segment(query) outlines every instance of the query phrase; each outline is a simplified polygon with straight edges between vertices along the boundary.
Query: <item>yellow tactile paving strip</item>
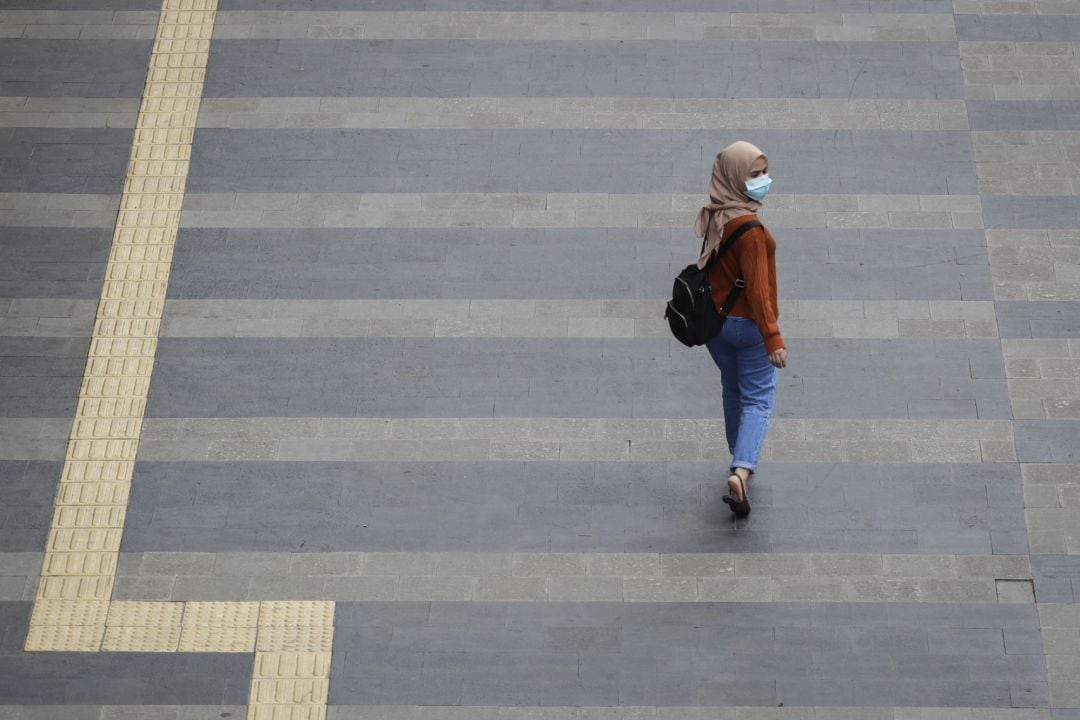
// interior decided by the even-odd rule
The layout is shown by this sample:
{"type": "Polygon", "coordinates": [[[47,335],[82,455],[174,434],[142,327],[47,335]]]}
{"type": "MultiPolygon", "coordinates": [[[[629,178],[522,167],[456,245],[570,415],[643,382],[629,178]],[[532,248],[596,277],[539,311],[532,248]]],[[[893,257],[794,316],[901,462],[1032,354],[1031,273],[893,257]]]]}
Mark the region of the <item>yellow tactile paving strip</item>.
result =
{"type": "MultiPolygon", "coordinates": [[[[189,165],[189,159],[216,10],[216,0],[164,0],[134,136],[134,140],[80,394],[64,464],[37,597],[38,601],[69,600],[48,613],[35,612],[27,644],[27,650],[98,650],[106,638],[107,621],[96,605],[110,599],[143,417],[189,165]]],[[[118,628],[109,635],[111,645],[128,636],[138,643],[155,642],[131,626],[125,631],[118,628]]]]}
{"type": "Polygon", "coordinates": [[[136,652],[237,652],[256,653],[247,717],[253,720],[322,720],[326,716],[334,610],[334,602],[111,602],[135,459],[137,454],[190,161],[191,151],[218,0],[164,0],[152,53],[77,408],[70,435],[25,649],[29,651],[136,652]]]}

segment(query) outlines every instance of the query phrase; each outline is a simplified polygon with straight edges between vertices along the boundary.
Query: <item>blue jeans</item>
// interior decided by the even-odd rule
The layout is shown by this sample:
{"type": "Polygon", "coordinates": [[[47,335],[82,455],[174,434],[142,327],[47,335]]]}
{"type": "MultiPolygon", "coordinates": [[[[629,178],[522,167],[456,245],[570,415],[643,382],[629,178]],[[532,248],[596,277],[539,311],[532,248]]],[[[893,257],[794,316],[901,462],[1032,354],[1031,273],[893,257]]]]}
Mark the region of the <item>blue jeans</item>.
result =
{"type": "Polygon", "coordinates": [[[751,318],[729,316],[719,334],[706,345],[721,373],[725,426],[728,445],[733,458],[731,467],[754,471],[769,427],[774,404],[777,370],[769,361],[762,336],[751,318]]]}

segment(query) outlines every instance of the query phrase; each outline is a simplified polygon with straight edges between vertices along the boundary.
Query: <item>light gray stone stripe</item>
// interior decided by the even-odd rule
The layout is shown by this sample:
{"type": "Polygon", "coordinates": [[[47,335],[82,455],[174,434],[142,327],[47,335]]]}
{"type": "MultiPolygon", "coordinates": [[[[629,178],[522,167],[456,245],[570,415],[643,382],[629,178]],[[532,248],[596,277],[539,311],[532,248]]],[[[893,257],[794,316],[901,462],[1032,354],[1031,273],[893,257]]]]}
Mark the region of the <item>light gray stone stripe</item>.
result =
{"type": "Polygon", "coordinates": [[[1080,195],[1080,131],[982,131],[971,133],[980,193],[1000,195],[1055,196],[1080,195]]]}
{"type": "Polygon", "coordinates": [[[1009,395],[1015,419],[1080,419],[1080,340],[1052,339],[1007,339],[1002,341],[1009,395]]]}
{"type": "MultiPolygon", "coordinates": [[[[1057,42],[971,42],[959,42],[961,62],[965,83],[965,96],[972,100],[1080,100],[1080,53],[1076,44],[1057,42]]],[[[1013,5],[1031,6],[1031,3],[1009,3],[1013,5]]]]}
{"type": "MultiPolygon", "coordinates": [[[[161,332],[162,337],[565,337],[599,338],[668,337],[670,330],[662,316],[663,299],[648,300],[240,300],[168,300],[161,332]]],[[[790,338],[872,338],[927,337],[957,339],[998,337],[994,306],[991,301],[879,301],[781,300],[784,335],[790,338]]],[[[0,333],[4,327],[3,306],[0,300],[0,333]]]]}
{"type": "Polygon", "coordinates": [[[197,553],[150,552],[120,554],[115,599],[178,600],[211,597],[230,600],[321,599],[345,601],[689,602],[731,601],[784,602],[1033,602],[1028,556],[999,555],[778,554],[534,553],[197,553]]]}
{"type": "Polygon", "coordinates": [[[112,228],[115,224],[121,195],[93,194],[34,193],[0,193],[0,227],[71,227],[112,228]]]}
{"type": "Polygon", "coordinates": [[[986,235],[989,260],[994,287],[994,297],[999,300],[1080,300],[1080,229],[1074,230],[987,230],[986,235]]]}
{"type": "Polygon", "coordinates": [[[74,300],[47,298],[2,298],[0,302],[0,336],[17,337],[90,337],[97,306],[97,300],[74,300]]]}
{"type": "Polygon", "coordinates": [[[1080,604],[1040,604],[1038,608],[1041,630],[1044,641],[1052,704],[1056,707],[1080,707],[1080,604]]]}
{"type": "MultiPolygon", "coordinates": [[[[713,460],[728,457],[722,420],[666,419],[452,418],[147,418],[143,424],[139,459],[147,461],[305,461],[328,460],[357,461],[624,461],[713,460]]],[[[764,459],[784,462],[1016,463],[1011,421],[984,420],[863,420],[775,419],[763,452],[764,459]]]]}
{"type": "Polygon", "coordinates": [[[327,720],[478,720],[1051,720],[1050,709],[1020,709],[948,707],[814,707],[804,706],[774,707],[746,706],[698,707],[635,707],[629,706],[607,707],[429,706],[386,706],[330,705],[327,712],[327,720]]]}
{"type": "MultiPolygon", "coordinates": [[[[523,227],[546,228],[605,227],[686,228],[705,199],[699,195],[659,194],[629,195],[569,193],[372,193],[368,194],[224,193],[187,195],[181,222],[183,227],[476,227],[523,227]]],[[[982,207],[978,195],[808,195],[770,194],[768,209],[762,211],[761,218],[774,228],[982,228],[982,207]]]]}
{"type": "Polygon", "coordinates": [[[740,129],[744,128],[809,129],[960,130],[969,129],[964,101],[793,99],[686,99],[614,97],[600,98],[532,98],[464,97],[460,98],[386,97],[338,98],[329,97],[282,98],[204,98],[197,126],[201,128],[549,128],[684,129],[740,129]]]}
{"type": "Polygon", "coordinates": [[[4,417],[0,420],[0,460],[52,460],[63,461],[72,424],[71,418],[32,418],[4,417]]]}
{"type": "Polygon", "coordinates": [[[111,39],[132,40],[154,40],[159,13],[151,11],[84,11],[62,10],[0,10],[0,38],[107,40],[111,39]]]}
{"type": "Polygon", "coordinates": [[[134,128],[139,106],[139,100],[126,98],[81,98],[5,96],[0,98],[0,128],[20,127],[67,128],[134,128]]]}
{"type": "Polygon", "coordinates": [[[991,15],[995,14],[1018,15],[1073,15],[1080,14],[1080,6],[1073,0],[953,0],[954,14],[970,14],[991,15]]]}
{"type": "Polygon", "coordinates": [[[339,12],[283,11],[273,12],[219,11],[214,39],[262,38],[359,39],[600,40],[800,40],[837,41],[951,41],[957,38],[952,14],[866,14],[772,13],[586,12],[339,12]]]}

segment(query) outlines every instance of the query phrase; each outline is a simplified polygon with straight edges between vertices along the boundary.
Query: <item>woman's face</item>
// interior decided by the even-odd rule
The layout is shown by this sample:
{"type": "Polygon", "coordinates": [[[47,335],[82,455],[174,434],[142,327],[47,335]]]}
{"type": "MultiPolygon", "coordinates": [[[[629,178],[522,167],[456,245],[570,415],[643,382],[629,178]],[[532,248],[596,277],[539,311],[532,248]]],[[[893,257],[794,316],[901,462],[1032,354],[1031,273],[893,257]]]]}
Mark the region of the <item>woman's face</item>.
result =
{"type": "Polygon", "coordinates": [[[767,161],[765,157],[758,157],[751,166],[749,175],[746,179],[748,180],[757,178],[768,173],[767,161]]]}

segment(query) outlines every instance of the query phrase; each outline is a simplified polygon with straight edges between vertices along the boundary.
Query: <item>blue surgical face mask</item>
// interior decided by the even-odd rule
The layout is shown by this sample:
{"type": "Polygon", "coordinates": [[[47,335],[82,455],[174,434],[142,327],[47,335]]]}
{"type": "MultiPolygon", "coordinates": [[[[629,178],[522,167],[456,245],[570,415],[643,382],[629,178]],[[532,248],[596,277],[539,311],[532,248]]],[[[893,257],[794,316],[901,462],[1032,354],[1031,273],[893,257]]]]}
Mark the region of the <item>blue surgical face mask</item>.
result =
{"type": "Polygon", "coordinates": [[[746,195],[756,201],[761,201],[766,197],[772,183],[771,178],[767,175],[763,175],[746,181],[746,195]]]}

